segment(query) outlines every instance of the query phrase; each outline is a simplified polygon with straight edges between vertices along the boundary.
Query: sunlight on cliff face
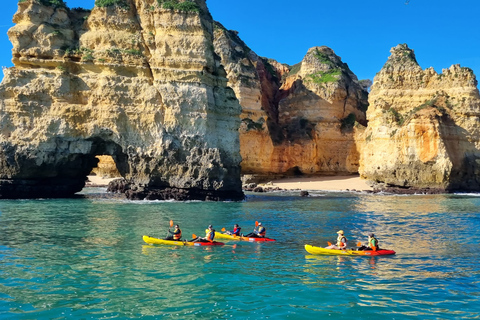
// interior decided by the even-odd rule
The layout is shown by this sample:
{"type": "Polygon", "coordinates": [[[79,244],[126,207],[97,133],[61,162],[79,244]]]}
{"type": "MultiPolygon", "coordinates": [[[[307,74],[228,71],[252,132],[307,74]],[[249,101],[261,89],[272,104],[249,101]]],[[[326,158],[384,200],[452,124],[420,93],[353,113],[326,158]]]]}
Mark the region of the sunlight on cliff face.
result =
{"type": "Polygon", "coordinates": [[[116,164],[112,156],[108,155],[100,155],[95,157],[99,160],[97,167],[93,168],[91,174],[89,175],[94,175],[105,179],[116,178],[122,177],[121,176],[121,175],[117,168],[116,164]]]}

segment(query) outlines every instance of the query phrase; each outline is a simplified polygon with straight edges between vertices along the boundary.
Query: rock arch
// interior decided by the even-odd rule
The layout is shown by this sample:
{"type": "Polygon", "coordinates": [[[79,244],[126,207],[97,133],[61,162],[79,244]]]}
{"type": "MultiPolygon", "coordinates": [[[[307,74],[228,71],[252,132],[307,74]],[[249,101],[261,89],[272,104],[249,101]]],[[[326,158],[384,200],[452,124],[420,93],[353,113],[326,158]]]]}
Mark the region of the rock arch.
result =
{"type": "Polygon", "coordinates": [[[34,0],[19,2],[19,8],[14,17],[15,26],[8,32],[13,45],[13,60],[15,67],[5,70],[5,77],[0,86],[0,198],[65,197],[73,194],[83,187],[86,176],[94,166],[97,154],[109,154],[113,156],[121,173],[128,184],[128,196],[133,199],[154,198],[198,199],[205,200],[242,199],[238,129],[241,109],[233,91],[227,87],[226,74],[213,50],[213,23],[204,0],[195,1],[199,11],[186,12],[161,8],[155,0],[126,0],[127,6],[96,7],[89,13],[52,6],[46,6],[34,0]]]}

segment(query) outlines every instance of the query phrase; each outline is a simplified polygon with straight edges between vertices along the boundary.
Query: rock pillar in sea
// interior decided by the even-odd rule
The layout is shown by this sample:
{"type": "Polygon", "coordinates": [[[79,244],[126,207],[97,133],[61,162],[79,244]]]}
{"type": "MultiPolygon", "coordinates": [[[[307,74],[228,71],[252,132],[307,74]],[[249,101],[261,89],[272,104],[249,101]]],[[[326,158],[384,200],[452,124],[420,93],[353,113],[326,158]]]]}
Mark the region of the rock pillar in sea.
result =
{"type": "Polygon", "coordinates": [[[17,24],[7,32],[13,45],[13,67],[5,70],[5,77],[0,86],[0,198],[58,197],[70,196],[82,189],[87,175],[97,163],[96,155],[111,155],[127,183],[126,192],[131,199],[243,199],[240,177],[239,129],[241,108],[233,90],[227,87],[226,74],[213,50],[213,22],[204,0],[169,2],[153,0],[125,0],[106,7],[97,6],[92,10],[68,9],[62,1],[26,0],[19,3],[13,20],[17,24]]]}
{"type": "Polygon", "coordinates": [[[370,105],[367,112],[368,127],[358,138],[363,141],[361,145],[360,174],[365,178],[374,182],[381,189],[396,188],[396,190],[414,190],[422,189],[427,192],[462,190],[480,190],[480,134],[478,125],[480,121],[480,97],[475,76],[471,69],[454,65],[438,74],[432,67],[424,70],[418,65],[413,51],[405,43],[391,49],[391,55],[381,71],[376,76],[369,97],[370,105]]]}

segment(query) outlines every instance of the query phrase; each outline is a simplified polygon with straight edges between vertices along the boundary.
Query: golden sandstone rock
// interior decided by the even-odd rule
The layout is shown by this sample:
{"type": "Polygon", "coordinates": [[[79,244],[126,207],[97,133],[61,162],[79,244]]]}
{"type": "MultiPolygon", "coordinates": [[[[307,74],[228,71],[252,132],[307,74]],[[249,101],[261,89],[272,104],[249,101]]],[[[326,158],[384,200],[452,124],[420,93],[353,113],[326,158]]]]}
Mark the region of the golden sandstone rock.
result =
{"type": "Polygon", "coordinates": [[[227,30],[218,22],[215,29],[215,50],[221,58],[227,72],[228,82],[235,92],[242,106],[240,137],[242,161],[242,173],[259,175],[267,178],[277,175],[306,174],[346,174],[357,173],[359,154],[354,140],[355,123],[366,125],[365,112],[368,104],[367,93],[360,85],[356,77],[334,52],[329,47],[311,47],[301,63],[292,67],[282,65],[275,61],[259,57],[239,38],[236,32],[227,30]]]}
{"type": "Polygon", "coordinates": [[[367,112],[368,126],[358,137],[361,156],[359,172],[365,178],[374,181],[381,190],[390,187],[417,189],[425,191],[480,190],[480,181],[477,177],[480,172],[479,132],[480,98],[475,77],[471,69],[455,65],[438,74],[431,68],[424,70],[418,65],[413,52],[407,45],[399,45],[391,50],[391,55],[382,70],[376,76],[369,97],[370,106],[367,112]]]}
{"type": "Polygon", "coordinates": [[[242,199],[240,172],[266,178],[296,174],[327,175],[360,173],[362,177],[373,182],[380,191],[396,189],[432,192],[458,190],[480,190],[479,116],[480,98],[473,70],[455,65],[439,74],[432,68],[422,70],[408,46],[402,45],[392,48],[390,58],[375,78],[367,102],[367,91],[348,67],[329,47],[312,47],[298,65],[289,66],[258,56],[233,32],[212,21],[204,0],[179,1],[176,8],[156,0],[125,0],[116,5],[89,10],[69,9],[46,0],[26,0],[21,2],[14,17],[15,26],[7,32],[13,45],[13,60],[15,67],[4,70],[5,76],[0,88],[0,198],[69,196],[83,188],[86,177],[99,160],[95,156],[110,155],[124,180],[112,185],[132,199],[242,199]]]}
{"type": "Polygon", "coordinates": [[[53,5],[44,5],[35,0],[27,0],[20,3],[13,20],[17,24],[8,31],[13,46],[13,60],[15,67],[6,70],[0,89],[0,196],[5,197],[57,197],[68,196],[82,189],[86,176],[97,163],[96,155],[111,155],[127,184],[124,188],[130,198],[165,199],[242,199],[238,129],[241,109],[233,91],[227,87],[226,75],[213,50],[213,21],[203,0],[194,1],[194,11],[165,9],[155,0],[126,0],[122,6],[96,7],[92,10],[73,10],[53,5]]]}

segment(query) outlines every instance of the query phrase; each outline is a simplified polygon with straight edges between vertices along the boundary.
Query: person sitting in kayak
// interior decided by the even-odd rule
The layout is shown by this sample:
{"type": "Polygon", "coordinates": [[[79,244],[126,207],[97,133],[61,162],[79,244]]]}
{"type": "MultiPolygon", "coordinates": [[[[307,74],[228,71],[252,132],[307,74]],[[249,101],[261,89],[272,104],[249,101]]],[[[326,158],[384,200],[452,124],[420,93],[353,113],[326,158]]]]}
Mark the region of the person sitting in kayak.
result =
{"type": "Polygon", "coordinates": [[[368,236],[368,246],[363,246],[358,249],[359,251],[364,250],[371,250],[375,251],[380,250],[379,245],[378,239],[376,238],[375,237],[373,233],[370,233],[368,236]]]}
{"type": "Polygon", "coordinates": [[[336,244],[331,245],[325,248],[328,249],[334,249],[339,250],[348,248],[347,247],[347,239],[344,235],[344,231],[343,230],[339,230],[337,233],[338,235],[336,244]]]}
{"type": "Polygon", "coordinates": [[[253,232],[244,236],[245,237],[261,238],[265,238],[266,234],[266,228],[261,224],[263,223],[258,223],[258,230],[256,229],[257,227],[255,227],[253,232]]]}
{"type": "Polygon", "coordinates": [[[233,230],[234,231],[227,231],[226,234],[231,235],[240,236],[241,228],[238,224],[235,224],[233,230]]]}
{"type": "Polygon", "coordinates": [[[172,235],[168,235],[165,240],[169,240],[180,241],[182,236],[182,232],[178,225],[179,224],[175,225],[174,231],[170,231],[172,230],[168,229],[168,232],[172,235]]]}
{"type": "Polygon", "coordinates": [[[213,242],[213,241],[215,237],[215,231],[212,226],[210,224],[206,230],[205,229],[206,235],[205,237],[197,237],[196,239],[190,240],[193,242],[213,242]]]}

